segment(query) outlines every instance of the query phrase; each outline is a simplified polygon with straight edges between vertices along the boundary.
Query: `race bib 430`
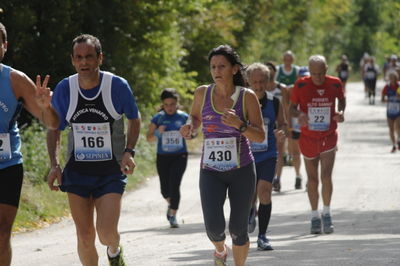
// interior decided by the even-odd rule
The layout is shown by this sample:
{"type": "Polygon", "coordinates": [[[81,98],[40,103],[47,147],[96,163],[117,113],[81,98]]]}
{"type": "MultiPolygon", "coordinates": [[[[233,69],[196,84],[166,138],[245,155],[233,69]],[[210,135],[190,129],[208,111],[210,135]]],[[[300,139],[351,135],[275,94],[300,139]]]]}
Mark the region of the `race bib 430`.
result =
{"type": "Polygon", "coordinates": [[[220,171],[228,171],[238,167],[237,146],[236,142],[236,138],[233,137],[229,138],[215,138],[205,139],[204,143],[203,164],[204,166],[220,171]]]}

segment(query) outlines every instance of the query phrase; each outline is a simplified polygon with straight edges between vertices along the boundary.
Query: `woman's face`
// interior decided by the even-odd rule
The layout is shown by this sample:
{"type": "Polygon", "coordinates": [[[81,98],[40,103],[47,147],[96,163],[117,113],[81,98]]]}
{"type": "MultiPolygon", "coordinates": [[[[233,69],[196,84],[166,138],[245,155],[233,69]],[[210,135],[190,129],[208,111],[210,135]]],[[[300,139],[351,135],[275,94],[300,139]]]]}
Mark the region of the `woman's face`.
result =
{"type": "Polygon", "coordinates": [[[172,98],[167,98],[162,101],[163,105],[163,109],[168,115],[172,115],[175,114],[178,108],[178,103],[176,99],[172,98]]]}
{"type": "Polygon", "coordinates": [[[227,60],[225,56],[221,55],[213,55],[210,61],[210,72],[213,79],[216,84],[222,84],[226,85],[227,84],[233,83],[233,75],[236,74],[239,69],[238,65],[233,65],[227,60]]]}
{"type": "Polygon", "coordinates": [[[389,78],[391,84],[396,84],[397,82],[397,76],[392,74],[391,75],[390,73],[389,78]]]}

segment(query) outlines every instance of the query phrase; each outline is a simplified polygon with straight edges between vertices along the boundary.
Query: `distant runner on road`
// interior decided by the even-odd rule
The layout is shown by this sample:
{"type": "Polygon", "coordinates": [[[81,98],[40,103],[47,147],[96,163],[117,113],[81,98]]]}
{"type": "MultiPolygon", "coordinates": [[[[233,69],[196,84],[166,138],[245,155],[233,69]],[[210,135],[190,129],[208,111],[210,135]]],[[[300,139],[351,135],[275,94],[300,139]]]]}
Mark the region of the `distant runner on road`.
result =
{"type": "Polygon", "coordinates": [[[323,231],[328,234],[333,232],[333,227],[330,208],[333,187],[332,182],[332,172],[334,164],[337,147],[337,122],[343,122],[346,102],[341,82],[338,78],[326,75],[328,67],[324,56],[320,55],[314,55],[309,58],[309,63],[310,77],[303,77],[296,82],[291,96],[290,115],[299,118],[302,133],[299,141],[300,149],[303,155],[308,179],[307,189],[311,208],[311,234],[321,234],[321,218],[322,218],[323,231]],[[321,217],[318,208],[319,194],[318,190],[319,180],[321,180],[322,186],[322,191],[323,209],[321,217]],[[336,99],[338,99],[338,113],[336,110],[336,99]],[[321,166],[321,173],[319,176],[319,163],[321,166]]]}
{"type": "Polygon", "coordinates": [[[253,196],[255,191],[256,175],[253,155],[250,149],[249,140],[259,142],[264,141],[265,135],[262,117],[257,97],[254,92],[243,87],[244,81],[241,72],[242,65],[236,52],[229,45],[222,45],[211,50],[208,57],[211,75],[215,83],[201,86],[196,89],[188,123],[180,129],[183,137],[188,138],[202,125],[204,138],[200,175],[200,193],[205,225],[208,237],[215,247],[214,258],[215,265],[226,265],[227,251],[225,244],[225,220],[223,208],[228,192],[231,209],[229,224],[229,230],[232,237],[233,247],[233,255],[236,266],[241,266],[245,265],[249,247],[248,220],[253,196]]]}
{"type": "Polygon", "coordinates": [[[152,117],[147,133],[147,140],[150,142],[157,140],[157,170],[160,180],[161,194],[168,204],[166,217],[170,224],[171,228],[175,228],[179,227],[176,216],[180,201],[181,196],[180,191],[181,180],[186,169],[188,156],[186,142],[182,137],[179,131],[181,126],[185,124],[188,118],[188,114],[179,109],[178,94],[175,89],[168,88],[163,90],[161,94],[162,110],[152,117]]]}
{"type": "MultiPolygon", "coordinates": [[[[293,165],[295,172],[295,180],[294,189],[302,189],[302,179],[300,174],[301,160],[301,155],[299,151],[298,140],[301,134],[300,129],[297,118],[293,117],[292,119],[288,120],[289,128],[289,135],[287,139],[288,143],[288,151],[289,157],[287,161],[289,162],[288,165],[293,165]]],[[[299,73],[300,67],[294,64],[295,57],[292,51],[288,50],[283,55],[283,64],[279,66],[277,71],[276,78],[276,82],[285,84],[287,88],[287,94],[288,98],[287,101],[283,101],[285,112],[288,113],[289,104],[290,96],[293,86],[295,82],[299,77],[299,73]]],[[[274,187],[275,191],[279,191],[280,186],[280,180],[276,179],[274,182],[274,187]]]]}
{"type": "Polygon", "coordinates": [[[397,149],[400,150],[400,87],[399,76],[397,72],[392,70],[388,75],[389,83],[383,88],[382,92],[382,96],[381,98],[382,102],[387,102],[387,121],[389,129],[389,133],[392,144],[392,153],[396,152],[396,141],[397,143],[397,149]]]}

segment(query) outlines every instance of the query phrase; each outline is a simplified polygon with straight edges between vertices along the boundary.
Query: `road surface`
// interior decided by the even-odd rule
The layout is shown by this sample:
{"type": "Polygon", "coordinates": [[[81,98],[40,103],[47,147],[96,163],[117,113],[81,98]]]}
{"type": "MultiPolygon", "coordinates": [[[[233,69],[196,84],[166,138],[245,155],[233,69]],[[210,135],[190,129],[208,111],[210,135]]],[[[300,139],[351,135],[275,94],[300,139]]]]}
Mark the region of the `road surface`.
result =
{"type": "MultiPolygon", "coordinates": [[[[386,123],[385,106],[378,101],[376,105],[368,105],[363,93],[361,83],[349,83],[347,91],[348,106],[346,112],[346,122],[339,126],[339,149],[333,175],[334,189],[332,204],[332,212],[335,231],[332,235],[310,235],[310,209],[307,195],[304,190],[294,190],[294,170],[290,167],[284,167],[282,181],[282,193],[273,193],[273,204],[272,215],[268,232],[274,251],[256,251],[257,228],[250,238],[251,247],[246,265],[400,265],[400,151],[394,154],[389,153],[391,148],[386,123]]],[[[182,184],[182,197],[178,220],[181,225],[180,229],[170,229],[165,218],[166,205],[159,192],[158,178],[153,177],[137,190],[126,194],[123,199],[123,208],[120,222],[121,242],[124,248],[125,258],[128,265],[150,266],[155,265],[212,265],[212,247],[205,234],[200,204],[198,187],[199,157],[191,156],[182,184]]],[[[76,238],[73,223],[69,217],[59,223],[37,231],[15,235],[12,240],[14,257],[12,265],[17,266],[35,265],[46,266],[63,266],[80,265],[76,249],[76,238]]],[[[98,249],[100,258],[99,265],[107,265],[106,249],[98,243],[98,249]]],[[[234,265],[231,256],[228,260],[229,265],[234,265]]],[[[231,244],[229,235],[226,243],[231,244]]],[[[306,177],[303,165],[302,174],[306,177]]],[[[229,212],[228,203],[225,212],[229,212]]],[[[379,84],[379,92],[383,84],[379,84]]]]}

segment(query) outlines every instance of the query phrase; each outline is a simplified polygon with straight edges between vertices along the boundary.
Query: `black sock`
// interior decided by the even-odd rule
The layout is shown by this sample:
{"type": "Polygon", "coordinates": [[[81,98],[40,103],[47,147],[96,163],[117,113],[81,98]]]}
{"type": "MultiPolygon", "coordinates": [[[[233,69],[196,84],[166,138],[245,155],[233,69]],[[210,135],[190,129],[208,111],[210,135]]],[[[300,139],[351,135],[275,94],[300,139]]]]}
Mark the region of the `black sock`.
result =
{"type": "Polygon", "coordinates": [[[265,205],[260,203],[259,205],[258,212],[259,231],[259,235],[265,235],[268,227],[271,215],[272,203],[265,205]]]}

